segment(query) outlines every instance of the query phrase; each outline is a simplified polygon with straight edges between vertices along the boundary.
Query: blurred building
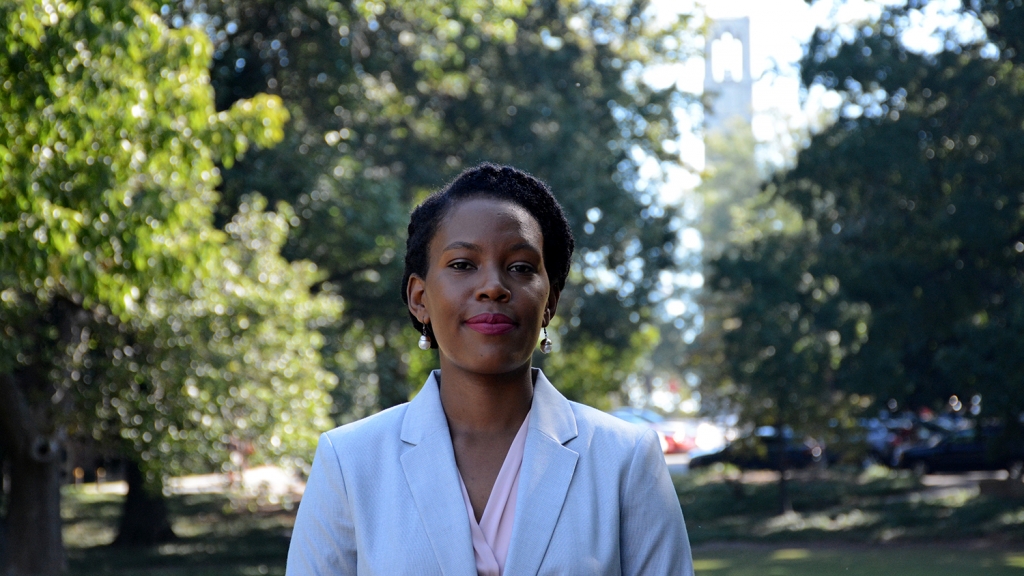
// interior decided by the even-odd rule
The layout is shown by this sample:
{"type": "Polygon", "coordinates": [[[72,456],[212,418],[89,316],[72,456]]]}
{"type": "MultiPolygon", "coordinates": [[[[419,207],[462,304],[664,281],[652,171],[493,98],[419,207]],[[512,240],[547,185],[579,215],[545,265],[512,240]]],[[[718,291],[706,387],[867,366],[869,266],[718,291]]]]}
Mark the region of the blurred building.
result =
{"type": "Polygon", "coordinates": [[[705,179],[701,188],[702,212],[699,228],[703,239],[705,260],[714,260],[729,242],[729,235],[733,228],[732,209],[758,193],[761,179],[754,161],[754,140],[752,130],[752,111],[753,81],[750,70],[750,22],[748,17],[714,20],[709,27],[705,49],[704,111],[705,179]]]}
{"type": "Polygon", "coordinates": [[[738,126],[750,126],[752,119],[752,80],[750,70],[750,18],[739,18],[716,20],[712,22],[706,39],[705,54],[706,71],[704,84],[705,104],[704,126],[706,135],[727,133],[738,126]]]}

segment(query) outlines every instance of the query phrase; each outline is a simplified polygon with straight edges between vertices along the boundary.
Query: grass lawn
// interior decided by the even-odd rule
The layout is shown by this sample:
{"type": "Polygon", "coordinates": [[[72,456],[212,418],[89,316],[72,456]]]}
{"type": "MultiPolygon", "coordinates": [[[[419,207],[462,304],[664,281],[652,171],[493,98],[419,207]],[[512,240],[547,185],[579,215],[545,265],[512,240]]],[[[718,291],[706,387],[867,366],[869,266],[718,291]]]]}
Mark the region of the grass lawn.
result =
{"type": "Polygon", "coordinates": [[[220,494],[204,494],[172,496],[169,500],[169,507],[178,541],[153,547],[125,548],[107,546],[116,536],[116,524],[123,496],[92,493],[87,489],[66,488],[63,497],[64,535],[68,550],[71,573],[75,575],[162,576],[209,576],[283,574],[290,533],[294,520],[294,510],[239,499],[220,494]]]}
{"type": "Polygon", "coordinates": [[[815,472],[788,482],[795,512],[778,516],[778,485],[774,482],[738,482],[714,471],[677,477],[675,481],[691,541],[696,545],[709,542],[807,543],[920,543],[982,541],[1024,549],[1024,495],[1010,496],[981,495],[977,487],[926,488],[915,476],[905,471],[898,472],[879,467],[865,472],[843,471],[815,472]]]}
{"type": "MultiPolygon", "coordinates": [[[[774,514],[776,486],[769,483],[725,481],[720,473],[690,475],[676,480],[694,550],[695,569],[699,576],[883,576],[1024,575],[1024,498],[996,498],[966,491],[946,490],[934,498],[925,493],[915,477],[900,474],[836,475],[795,480],[791,485],[796,513],[781,517],[774,514]]],[[[178,542],[148,548],[124,549],[106,546],[114,537],[122,496],[96,493],[88,488],[67,487],[64,494],[65,535],[73,575],[164,576],[283,575],[294,509],[290,506],[220,494],[177,495],[168,500],[178,542]]]]}
{"type": "Polygon", "coordinates": [[[899,545],[895,546],[787,547],[755,545],[698,547],[694,552],[695,570],[698,576],[828,576],[832,575],[859,576],[995,576],[1024,575],[1024,550],[1014,552],[1005,548],[980,550],[959,548],[954,546],[937,546],[899,545]]]}

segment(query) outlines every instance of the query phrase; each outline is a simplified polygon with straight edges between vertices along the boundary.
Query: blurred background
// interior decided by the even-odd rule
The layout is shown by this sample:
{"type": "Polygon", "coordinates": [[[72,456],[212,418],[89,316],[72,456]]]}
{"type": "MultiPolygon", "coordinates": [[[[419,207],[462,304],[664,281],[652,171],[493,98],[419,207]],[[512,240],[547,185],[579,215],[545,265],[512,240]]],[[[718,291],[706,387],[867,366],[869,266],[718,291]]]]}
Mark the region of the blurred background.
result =
{"type": "Polygon", "coordinates": [[[290,529],[319,433],[409,400],[437,359],[419,349],[399,294],[406,224],[412,207],[467,167],[486,161],[516,165],[548,182],[566,209],[579,246],[551,335],[554,353],[534,358],[566,396],[658,431],[688,525],[698,574],[1024,574],[1024,3],[1020,0],[247,0],[123,1],[0,0],[0,570],[10,574],[283,574],[290,529]]]}

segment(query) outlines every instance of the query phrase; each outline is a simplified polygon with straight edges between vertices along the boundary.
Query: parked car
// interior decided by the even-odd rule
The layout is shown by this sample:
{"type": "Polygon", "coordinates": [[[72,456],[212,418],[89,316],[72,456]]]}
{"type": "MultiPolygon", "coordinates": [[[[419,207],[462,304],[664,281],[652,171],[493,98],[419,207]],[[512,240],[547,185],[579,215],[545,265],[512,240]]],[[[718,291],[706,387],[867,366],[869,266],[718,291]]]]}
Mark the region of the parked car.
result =
{"type": "Polygon", "coordinates": [[[1012,477],[1020,477],[1024,468],[1024,442],[1019,441],[999,446],[1003,429],[996,427],[984,427],[959,430],[931,436],[926,443],[906,449],[900,453],[898,465],[903,468],[911,469],[920,474],[935,472],[953,472],[995,470],[1008,470],[1012,477]]]}
{"type": "Polygon", "coordinates": [[[691,450],[695,447],[695,431],[694,426],[682,421],[668,419],[654,411],[647,409],[624,407],[610,411],[611,414],[623,420],[645,427],[653,429],[658,433],[664,453],[672,453],[685,452],[691,450]]]}
{"type": "Polygon", "coordinates": [[[950,436],[964,430],[973,429],[974,423],[963,419],[934,418],[930,420],[920,420],[913,418],[909,428],[905,430],[900,430],[893,443],[889,462],[891,467],[899,467],[904,453],[910,449],[932,447],[943,438],[950,436]]]}
{"type": "Polygon", "coordinates": [[[871,461],[882,463],[888,465],[893,462],[893,455],[897,447],[903,444],[910,435],[914,422],[910,417],[902,418],[890,418],[885,419],[873,418],[866,418],[858,421],[859,428],[863,431],[863,441],[867,449],[866,458],[871,461]]]}
{"type": "Polygon", "coordinates": [[[785,428],[780,435],[774,427],[766,426],[758,429],[752,434],[741,437],[718,450],[694,455],[691,459],[689,465],[691,469],[705,467],[719,462],[732,464],[742,469],[767,469],[778,470],[783,466],[787,469],[798,469],[825,462],[824,448],[813,438],[796,438],[791,430],[785,428]]]}

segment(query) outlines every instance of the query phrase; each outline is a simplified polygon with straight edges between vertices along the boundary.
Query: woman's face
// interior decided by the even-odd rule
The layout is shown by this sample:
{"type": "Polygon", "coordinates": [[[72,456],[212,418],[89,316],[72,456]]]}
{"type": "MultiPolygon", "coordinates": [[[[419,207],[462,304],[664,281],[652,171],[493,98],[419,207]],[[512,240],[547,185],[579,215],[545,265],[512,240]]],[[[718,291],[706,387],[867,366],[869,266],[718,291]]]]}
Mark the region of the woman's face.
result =
{"type": "Polygon", "coordinates": [[[410,311],[422,322],[430,325],[441,354],[442,370],[448,365],[468,372],[480,374],[503,374],[528,366],[542,327],[547,326],[557,306],[558,294],[551,289],[543,259],[543,238],[540,225],[527,210],[511,202],[482,196],[459,201],[441,222],[428,247],[428,271],[425,279],[413,274],[407,288],[410,311]]]}

